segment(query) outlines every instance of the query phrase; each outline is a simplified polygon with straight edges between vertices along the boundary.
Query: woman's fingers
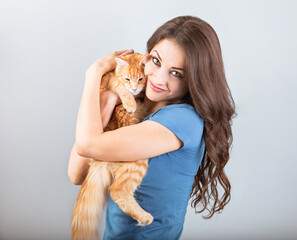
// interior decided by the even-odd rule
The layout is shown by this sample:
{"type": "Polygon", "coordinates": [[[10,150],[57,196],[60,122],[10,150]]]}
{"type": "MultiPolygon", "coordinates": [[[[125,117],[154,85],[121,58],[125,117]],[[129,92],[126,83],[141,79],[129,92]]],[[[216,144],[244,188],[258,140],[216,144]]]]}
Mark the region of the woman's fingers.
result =
{"type": "Polygon", "coordinates": [[[126,51],[122,54],[121,55],[121,56],[130,54],[134,53],[134,50],[132,49],[130,49],[126,51]]]}
{"type": "Polygon", "coordinates": [[[98,59],[87,69],[88,75],[98,75],[98,73],[100,70],[103,75],[110,71],[112,71],[116,66],[116,64],[115,57],[128,55],[129,54],[134,53],[134,50],[132,49],[128,50],[124,50],[111,52],[107,54],[103,57],[99,59],[98,59]]]}
{"type": "Polygon", "coordinates": [[[124,53],[125,52],[129,50],[122,50],[120,51],[114,51],[113,50],[112,55],[117,56],[124,53]]]}
{"type": "Polygon", "coordinates": [[[115,51],[113,53],[114,56],[123,56],[129,54],[134,53],[134,50],[133,49],[129,49],[129,50],[115,51]]]}

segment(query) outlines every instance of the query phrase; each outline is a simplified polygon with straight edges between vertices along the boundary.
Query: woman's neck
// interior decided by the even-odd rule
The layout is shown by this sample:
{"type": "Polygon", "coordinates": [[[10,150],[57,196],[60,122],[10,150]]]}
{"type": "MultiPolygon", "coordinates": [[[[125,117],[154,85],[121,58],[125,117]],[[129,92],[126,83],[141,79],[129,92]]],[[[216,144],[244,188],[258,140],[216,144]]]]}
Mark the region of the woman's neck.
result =
{"type": "Polygon", "coordinates": [[[162,102],[154,102],[150,100],[145,96],[144,101],[144,103],[148,110],[148,114],[146,115],[149,115],[154,112],[161,108],[162,107],[166,106],[167,102],[166,101],[162,102]]]}

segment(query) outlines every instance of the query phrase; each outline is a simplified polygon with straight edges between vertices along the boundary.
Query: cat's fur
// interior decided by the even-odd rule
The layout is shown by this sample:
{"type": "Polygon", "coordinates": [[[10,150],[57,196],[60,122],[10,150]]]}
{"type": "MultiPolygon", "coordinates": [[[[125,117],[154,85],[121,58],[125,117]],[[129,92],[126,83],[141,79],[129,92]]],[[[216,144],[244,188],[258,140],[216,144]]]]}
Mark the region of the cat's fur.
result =
{"type": "MultiPolygon", "coordinates": [[[[74,208],[71,222],[72,236],[72,240],[83,239],[98,239],[98,227],[100,216],[104,208],[109,192],[111,197],[125,213],[129,215],[138,221],[138,225],[149,225],[153,220],[152,215],[143,210],[136,201],[134,197],[134,192],[141,182],[146,173],[148,163],[147,159],[138,161],[122,162],[110,162],[96,161],[92,159],[89,168],[88,174],[82,185],[74,208]]],[[[143,63],[147,54],[143,55],[138,53],[134,53],[116,59],[117,65],[116,69],[112,72],[106,74],[101,80],[100,90],[109,89],[115,92],[120,96],[122,103],[116,107],[111,120],[104,130],[105,131],[113,130],[117,128],[133,124],[138,123],[144,119],[148,112],[144,104],[139,98],[135,99],[133,95],[137,95],[144,90],[146,79],[144,75],[143,63]],[[143,78],[140,82],[136,80],[143,78]]]]}

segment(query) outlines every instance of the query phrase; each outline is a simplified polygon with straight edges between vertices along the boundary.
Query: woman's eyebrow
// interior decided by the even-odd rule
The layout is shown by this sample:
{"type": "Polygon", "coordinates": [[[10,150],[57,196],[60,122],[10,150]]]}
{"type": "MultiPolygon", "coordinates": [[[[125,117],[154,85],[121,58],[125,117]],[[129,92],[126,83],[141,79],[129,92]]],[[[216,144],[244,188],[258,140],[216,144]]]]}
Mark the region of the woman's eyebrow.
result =
{"type": "Polygon", "coordinates": [[[154,50],[157,54],[160,60],[162,61],[162,60],[158,52],[156,51],[158,50],[154,50]]]}
{"type": "MultiPolygon", "coordinates": [[[[186,71],[182,68],[174,67],[170,67],[172,68],[184,71],[186,71]]],[[[158,52],[156,51],[158,50],[154,50],[157,54],[160,60],[162,61],[162,60],[158,52]]]]}
{"type": "Polygon", "coordinates": [[[172,68],[180,70],[185,71],[183,68],[172,67],[172,68]]]}

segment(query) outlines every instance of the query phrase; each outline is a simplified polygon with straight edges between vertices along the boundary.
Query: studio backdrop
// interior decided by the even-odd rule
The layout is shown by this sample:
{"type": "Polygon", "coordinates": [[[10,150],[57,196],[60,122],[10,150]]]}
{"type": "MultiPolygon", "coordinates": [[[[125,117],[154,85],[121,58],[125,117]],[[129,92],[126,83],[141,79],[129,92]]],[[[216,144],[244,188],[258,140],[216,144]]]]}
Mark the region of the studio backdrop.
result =
{"type": "MultiPolygon", "coordinates": [[[[181,1],[169,0],[132,1],[68,0],[25,0],[0,0],[0,105],[1,109],[0,128],[0,240],[49,239],[71,239],[70,223],[72,211],[80,186],[73,185],[67,175],[68,160],[75,137],[76,120],[84,84],[85,72],[91,63],[112,51],[133,48],[136,52],[145,53],[147,40],[160,25],[176,16],[190,15],[202,18],[214,28],[220,40],[227,80],[236,104],[237,117],[233,122],[233,141],[230,158],[225,170],[231,184],[231,200],[220,215],[216,213],[209,221],[202,218],[209,212],[197,214],[189,204],[181,240],[294,239],[297,234],[296,221],[297,211],[296,202],[297,194],[296,159],[297,115],[296,110],[297,94],[296,71],[297,49],[296,44],[297,28],[296,1],[284,1],[188,0],[181,1]]],[[[104,228],[104,220],[99,227],[102,236],[104,228]]]]}

